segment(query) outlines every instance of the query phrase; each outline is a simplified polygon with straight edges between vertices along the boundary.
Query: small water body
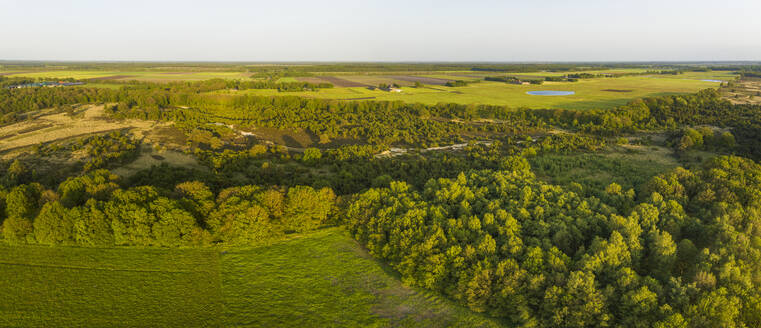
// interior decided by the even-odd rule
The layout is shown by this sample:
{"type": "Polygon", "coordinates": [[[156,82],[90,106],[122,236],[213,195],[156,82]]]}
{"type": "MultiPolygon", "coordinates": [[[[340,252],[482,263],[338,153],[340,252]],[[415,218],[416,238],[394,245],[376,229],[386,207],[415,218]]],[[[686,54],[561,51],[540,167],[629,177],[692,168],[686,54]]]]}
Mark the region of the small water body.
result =
{"type": "Polygon", "coordinates": [[[530,95],[551,96],[561,96],[572,95],[576,93],[573,91],[557,91],[547,90],[544,90],[540,91],[531,91],[525,92],[530,95]]]}
{"type": "Polygon", "coordinates": [[[704,79],[700,81],[709,82],[713,82],[721,83],[725,82],[721,80],[709,79],[704,79]]]}

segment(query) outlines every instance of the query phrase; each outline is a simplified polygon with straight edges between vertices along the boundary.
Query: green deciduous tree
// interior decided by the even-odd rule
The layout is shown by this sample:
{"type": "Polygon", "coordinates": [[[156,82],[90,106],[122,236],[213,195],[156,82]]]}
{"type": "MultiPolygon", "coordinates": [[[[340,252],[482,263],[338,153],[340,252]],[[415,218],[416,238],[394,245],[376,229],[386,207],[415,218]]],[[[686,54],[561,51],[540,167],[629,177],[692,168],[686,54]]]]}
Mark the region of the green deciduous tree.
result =
{"type": "Polygon", "coordinates": [[[74,213],[67,209],[59,201],[54,201],[45,204],[35,219],[33,225],[35,238],[38,243],[50,245],[67,244],[74,244],[75,240],[74,225],[77,218],[74,213]]]}
{"type": "Polygon", "coordinates": [[[286,229],[299,232],[306,231],[314,229],[326,221],[329,215],[333,214],[335,203],[335,194],[328,188],[317,190],[307,186],[298,186],[289,189],[286,196],[283,216],[282,220],[286,229]]]}

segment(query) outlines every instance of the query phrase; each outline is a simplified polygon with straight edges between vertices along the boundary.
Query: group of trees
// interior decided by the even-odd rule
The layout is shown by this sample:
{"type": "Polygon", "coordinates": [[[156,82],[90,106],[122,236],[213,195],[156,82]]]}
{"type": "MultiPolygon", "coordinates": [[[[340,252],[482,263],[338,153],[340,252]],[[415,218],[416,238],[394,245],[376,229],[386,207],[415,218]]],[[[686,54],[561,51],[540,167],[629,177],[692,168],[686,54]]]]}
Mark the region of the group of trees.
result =
{"type": "Polygon", "coordinates": [[[692,128],[685,128],[677,138],[674,143],[675,148],[680,151],[684,151],[690,149],[727,151],[731,150],[735,147],[736,143],[735,137],[731,132],[715,130],[709,127],[704,126],[696,129],[692,128]]]}
{"type": "Polygon", "coordinates": [[[123,85],[125,89],[141,89],[145,90],[160,89],[174,93],[199,93],[220,90],[236,90],[259,89],[276,89],[282,92],[289,91],[301,91],[308,90],[312,91],[324,88],[332,88],[333,84],[327,83],[289,82],[279,82],[273,78],[262,80],[253,80],[223,79],[217,78],[208,80],[196,81],[178,81],[163,83],[135,81],[105,80],[101,82],[123,85]]]}
{"type": "Polygon", "coordinates": [[[528,82],[532,84],[538,84],[536,85],[542,84],[544,80],[540,78],[527,79],[523,79],[511,76],[488,76],[484,78],[487,81],[501,82],[519,84],[523,82],[528,82]]]}
{"type": "MultiPolygon", "coordinates": [[[[440,177],[452,177],[463,171],[483,169],[500,169],[505,156],[520,154],[527,156],[552,153],[563,154],[578,152],[592,152],[602,150],[606,142],[599,138],[587,137],[571,134],[557,134],[538,138],[507,138],[489,143],[472,143],[455,152],[445,150],[419,152],[411,150],[407,153],[394,156],[376,156],[387,148],[368,145],[348,145],[323,151],[316,148],[306,148],[303,153],[290,153],[277,146],[254,145],[249,150],[199,151],[195,153],[202,163],[212,169],[219,178],[203,180],[209,184],[224,187],[230,183],[268,185],[309,185],[315,187],[329,187],[340,195],[350,195],[372,187],[384,186],[393,180],[404,181],[419,189],[430,179],[440,177]]],[[[149,176],[154,177],[162,175],[157,173],[149,176]]],[[[150,183],[150,179],[146,179],[143,183],[150,183]]]]}
{"type": "Polygon", "coordinates": [[[456,80],[452,81],[447,81],[445,84],[445,86],[450,87],[461,87],[466,86],[470,83],[469,82],[462,80],[456,80]]]}
{"type": "Polygon", "coordinates": [[[0,88],[0,120],[0,124],[12,123],[24,118],[23,113],[64,105],[82,103],[89,103],[98,102],[109,97],[111,93],[108,89],[86,88],[67,87],[65,88],[32,88],[12,89],[0,88]]]}
{"type": "Polygon", "coordinates": [[[173,96],[159,98],[154,101],[137,97],[110,109],[116,118],[132,118],[173,121],[188,132],[215,123],[229,124],[244,128],[267,127],[289,130],[304,129],[327,143],[336,139],[350,139],[370,144],[397,144],[428,147],[459,142],[464,132],[488,132],[492,134],[513,133],[531,124],[520,118],[513,121],[490,124],[468,124],[451,120],[435,120],[431,117],[460,118],[475,118],[494,110],[497,106],[470,106],[450,104],[435,106],[397,102],[377,102],[371,101],[353,102],[293,97],[267,97],[246,95],[226,97],[194,96],[175,102],[173,96]],[[174,105],[189,104],[205,109],[185,108],[170,108],[174,105]]]}
{"type": "Polygon", "coordinates": [[[130,136],[119,131],[115,131],[105,135],[98,135],[79,139],[77,143],[73,145],[73,151],[81,149],[87,153],[88,157],[87,161],[84,165],[84,170],[89,171],[100,168],[104,168],[108,165],[113,164],[122,164],[130,162],[137,158],[140,153],[140,141],[135,139],[130,136]]]}
{"type": "MultiPolygon", "coordinates": [[[[504,171],[473,171],[451,179],[432,179],[419,192],[403,182],[391,182],[388,188],[373,189],[361,194],[347,211],[348,226],[356,238],[374,255],[385,260],[400,272],[405,282],[444,293],[478,311],[505,318],[518,325],[577,327],[606,326],[646,327],[749,327],[761,324],[759,264],[761,260],[761,232],[758,228],[761,206],[761,167],[749,160],[735,157],[720,157],[697,171],[679,170],[653,180],[641,195],[639,204],[629,209],[594,198],[584,198],[573,192],[537,181],[521,159],[512,159],[504,171]]],[[[625,194],[615,184],[606,189],[610,199],[634,197],[625,194]]]]}
{"type": "Polygon", "coordinates": [[[3,239],[10,243],[37,243],[51,245],[109,246],[113,245],[170,246],[222,244],[237,245],[258,245],[282,238],[287,233],[312,230],[334,219],[336,197],[328,187],[316,190],[308,186],[296,186],[288,188],[264,187],[250,185],[226,188],[215,194],[206,184],[197,181],[181,182],[172,191],[147,185],[120,189],[118,177],[105,170],[97,170],[82,176],[73,177],[60,184],[54,192],[37,183],[16,185],[8,190],[0,189],[0,207],[3,239]]]}

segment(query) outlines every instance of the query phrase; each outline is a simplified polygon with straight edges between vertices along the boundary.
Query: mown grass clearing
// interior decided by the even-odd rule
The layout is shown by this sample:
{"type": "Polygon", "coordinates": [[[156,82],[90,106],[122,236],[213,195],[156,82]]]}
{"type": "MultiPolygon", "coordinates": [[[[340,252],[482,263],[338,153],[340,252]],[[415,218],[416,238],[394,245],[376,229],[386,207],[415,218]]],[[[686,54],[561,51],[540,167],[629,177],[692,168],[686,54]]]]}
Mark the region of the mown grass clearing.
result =
{"type": "Polygon", "coordinates": [[[454,304],[440,296],[403,286],[388,269],[371,258],[340,227],[321,231],[304,238],[296,239],[271,246],[246,250],[231,250],[222,257],[222,285],[224,305],[224,326],[233,327],[498,327],[498,321],[481,316],[454,304]]]}
{"type": "Polygon", "coordinates": [[[64,247],[24,246],[13,247],[0,245],[0,297],[0,326],[7,327],[220,327],[221,300],[218,251],[206,249],[150,249],[122,248],[108,249],[64,247]]]}
{"type": "Polygon", "coordinates": [[[394,273],[373,259],[341,228],[330,228],[265,247],[221,250],[214,248],[204,249],[82,248],[76,247],[0,246],[0,323],[2,327],[267,327],[499,327],[501,322],[472,312],[438,295],[403,286],[394,273]]]}

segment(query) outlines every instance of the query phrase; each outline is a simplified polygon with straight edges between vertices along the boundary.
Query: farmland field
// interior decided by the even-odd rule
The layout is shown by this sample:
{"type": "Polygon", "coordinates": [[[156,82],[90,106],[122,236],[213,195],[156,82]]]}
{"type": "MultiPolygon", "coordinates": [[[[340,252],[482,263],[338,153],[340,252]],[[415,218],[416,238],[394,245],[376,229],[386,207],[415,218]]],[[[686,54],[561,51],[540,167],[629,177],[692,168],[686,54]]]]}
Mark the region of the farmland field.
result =
{"type": "Polygon", "coordinates": [[[130,81],[132,80],[157,82],[168,81],[193,80],[204,80],[216,78],[231,79],[237,79],[248,78],[248,74],[237,72],[202,71],[198,72],[192,71],[182,71],[178,72],[172,71],[109,71],[95,70],[91,71],[85,70],[39,70],[41,71],[19,72],[9,72],[5,77],[51,78],[64,78],[85,79],[130,81]]]}
{"type": "Polygon", "coordinates": [[[416,327],[420,326],[453,327],[499,327],[500,323],[456,305],[432,293],[404,287],[390,270],[371,258],[341,228],[330,228],[299,238],[264,247],[221,250],[217,249],[186,249],[98,248],[19,246],[0,246],[0,299],[0,327],[124,326],[135,327],[160,326],[207,327],[416,327]]]}
{"type": "MultiPolygon", "coordinates": [[[[719,83],[704,80],[731,81],[737,76],[729,72],[687,72],[677,75],[640,75],[615,78],[601,78],[583,79],[577,82],[546,82],[541,85],[517,85],[499,82],[482,81],[485,76],[511,76],[528,79],[565,75],[570,72],[523,72],[517,73],[470,71],[449,71],[421,72],[368,72],[362,73],[326,72],[310,77],[279,77],[278,82],[289,82],[332,83],[334,88],[315,91],[289,92],[288,95],[317,98],[353,100],[382,100],[429,104],[446,103],[503,105],[511,107],[581,109],[608,108],[621,105],[637,98],[695,92],[702,89],[719,87],[719,83]],[[573,96],[531,96],[526,91],[552,90],[575,91],[573,96]],[[395,93],[369,89],[380,84],[398,84],[403,88],[403,92],[395,93]],[[453,80],[481,81],[461,87],[445,87],[444,82],[453,80]],[[415,82],[423,83],[423,87],[413,88],[415,82]]],[[[109,81],[148,81],[152,82],[197,81],[216,78],[249,80],[252,74],[240,72],[192,70],[188,71],[162,70],[138,71],[100,70],[38,70],[34,71],[10,70],[0,72],[7,77],[93,79],[83,86],[106,88],[113,88],[119,85],[103,83],[109,81]]],[[[610,69],[572,72],[577,73],[603,74],[626,73],[643,73],[647,69],[610,69]]],[[[215,91],[222,93],[227,92],[279,96],[285,95],[275,89],[253,89],[238,91],[215,91]]]]}
{"type": "MultiPolygon", "coordinates": [[[[420,88],[406,87],[412,83],[402,80],[403,92],[395,93],[358,87],[324,89],[317,91],[294,92],[287,94],[308,97],[334,99],[364,99],[400,101],[429,104],[446,103],[504,105],[511,107],[580,109],[603,109],[622,105],[636,98],[695,92],[702,89],[719,87],[719,82],[709,82],[701,80],[712,78],[732,79],[733,75],[714,72],[710,74],[691,72],[676,76],[632,76],[617,78],[604,78],[584,79],[577,82],[546,82],[541,85],[517,85],[499,82],[491,82],[485,81],[461,87],[450,87],[435,85],[426,85],[420,88]],[[575,95],[565,96],[533,96],[525,93],[533,90],[553,90],[574,91],[575,95]]],[[[345,79],[369,84],[380,83],[392,83],[396,80],[379,76],[340,76],[345,79]]],[[[263,95],[283,95],[275,90],[260,89],[256,90],[228,91],[223,92],[263,95]]],[[[451,76],[436,74],[429,77],[442,79],[451,76]]]]}

